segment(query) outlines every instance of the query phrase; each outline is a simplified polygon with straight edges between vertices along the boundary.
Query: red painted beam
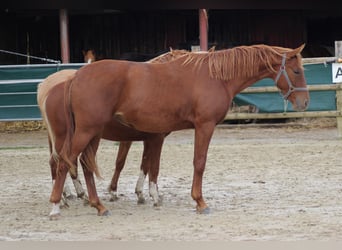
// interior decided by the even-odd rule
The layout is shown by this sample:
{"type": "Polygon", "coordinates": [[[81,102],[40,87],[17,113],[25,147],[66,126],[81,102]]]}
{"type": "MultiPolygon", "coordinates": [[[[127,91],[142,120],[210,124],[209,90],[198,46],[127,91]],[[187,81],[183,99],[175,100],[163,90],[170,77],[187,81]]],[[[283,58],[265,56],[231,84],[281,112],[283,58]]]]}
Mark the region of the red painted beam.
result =
{"type": "Polygon", "coordinates": [[[200,50],[203,51],[207,51],[208,49],[208,17],[206,9],[199,9],[199,24],[200,50]]]}
{"type": "Polygon", "coordinates": [[[70,63],[70,55],[69,42],[68,23],[68,19],[67,10],[65,9],[61,9],[59,13],[60,23],[60,37],[61,51],[61,55],[62,63],[70,63]]]}

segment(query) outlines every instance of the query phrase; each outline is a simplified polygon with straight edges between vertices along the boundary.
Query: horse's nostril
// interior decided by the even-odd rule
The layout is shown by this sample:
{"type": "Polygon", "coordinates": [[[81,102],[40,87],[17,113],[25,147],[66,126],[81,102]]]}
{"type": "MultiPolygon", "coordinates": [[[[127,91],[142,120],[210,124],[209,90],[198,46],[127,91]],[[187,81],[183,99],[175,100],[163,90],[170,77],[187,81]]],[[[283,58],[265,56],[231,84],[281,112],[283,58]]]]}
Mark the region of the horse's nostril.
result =
{"type": "Polygon", "coordinates": [[[304,102],[305,107],[308,107],[309,103],[310,102],[306,99],[304,102]]]}

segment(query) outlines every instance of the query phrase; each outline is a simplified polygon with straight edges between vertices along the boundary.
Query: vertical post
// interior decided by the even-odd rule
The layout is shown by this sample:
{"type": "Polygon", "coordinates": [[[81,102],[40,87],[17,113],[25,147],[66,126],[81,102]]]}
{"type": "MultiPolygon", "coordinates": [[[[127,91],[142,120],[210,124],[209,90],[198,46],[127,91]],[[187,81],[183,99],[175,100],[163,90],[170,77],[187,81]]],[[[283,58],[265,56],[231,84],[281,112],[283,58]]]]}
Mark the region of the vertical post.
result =
{"type": "Polygon", "coordinates": [[[206,9],[199,9],[199,23],[200,49],[202,51],[207,51],[208,49],[208,18],[206,9]]]}
{"type": "Polygon", "coordinates": [[[60,37],[61,51],[61,55],[62,63],[69,63],[70,61],[69,39],[68,28],[68,18],[67,11],[66,9],[62,9],[59,11],[60,27],[60,37]]]}
{"type": "MultiPolygon", "coordinates": [[[[337,121],[338,136],[341,138],[342,138],[342,83],[337,83],[339,86],[336,91],[336,108],[339,113],[340,114],[336,117],[337,121]]],[[[342,54],[342,41],[335,41],[335,52],[336,62],[341,62],[342,54]]]]}

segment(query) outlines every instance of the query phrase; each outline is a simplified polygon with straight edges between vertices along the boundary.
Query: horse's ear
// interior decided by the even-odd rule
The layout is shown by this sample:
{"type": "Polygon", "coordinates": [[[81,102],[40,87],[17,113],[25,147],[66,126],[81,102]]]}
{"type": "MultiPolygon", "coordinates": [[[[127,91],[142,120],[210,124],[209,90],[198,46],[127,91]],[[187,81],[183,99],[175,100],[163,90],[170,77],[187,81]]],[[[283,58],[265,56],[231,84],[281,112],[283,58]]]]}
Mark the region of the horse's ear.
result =
{"type": "Polygon", "coordinates": [[[211,52],[215,51],[216,46],[212,46],[208,51],[209,52],[211,52]]]}
{"type": "Polygon", "coordinates": [[[305,46],[305,44],[302,44],[302,45],[295,49],[293,49],[293,51],[289,53],[290,58],[291,57],[296,56],[296,55],[301,53],[305,46]]]}
{"type": "Polygon", "coordinates": [[[305,46],[305,43],[303,44],[296,49],[300,52],[298,53],[301,53],[305,46]]]}

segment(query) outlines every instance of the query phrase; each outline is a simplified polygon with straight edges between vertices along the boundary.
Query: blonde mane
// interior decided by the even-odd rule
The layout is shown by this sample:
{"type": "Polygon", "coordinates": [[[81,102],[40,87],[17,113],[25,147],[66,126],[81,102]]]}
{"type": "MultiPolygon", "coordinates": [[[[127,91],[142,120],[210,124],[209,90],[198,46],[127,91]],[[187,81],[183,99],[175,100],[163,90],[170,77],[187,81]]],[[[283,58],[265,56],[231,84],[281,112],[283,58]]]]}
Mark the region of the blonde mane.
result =
{"type": "Polygon", "coordinates": [[[174,50],[170,48],[170,51],[160,55],[147,61],[149,63],[163,63],[172,61],[186,54],[190,53],[189,51],[185,50],[174,50]]]}
{"type": "MultiPolygon", "coordinates": [[[[242,46],[229,49],[205,53],[190,53],[186,55],[186,59],[183,64],[186,65],[193,64],[195,68],[200,67],[204,62],[208,64],[211,78],[219,79],[227,81],[231,79],[243,77],[252,77],[258,74],[263,64],[269,71],[276,72],[272,65],[281,64],[281,59],[284,53],[288,53],[294,50],[287,48],[263,45],[253,45],[251,46],[242,46]]],[[[302,60],[299,54],[297,56],[298,60],[302,60]]]]}

